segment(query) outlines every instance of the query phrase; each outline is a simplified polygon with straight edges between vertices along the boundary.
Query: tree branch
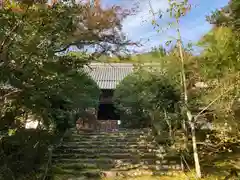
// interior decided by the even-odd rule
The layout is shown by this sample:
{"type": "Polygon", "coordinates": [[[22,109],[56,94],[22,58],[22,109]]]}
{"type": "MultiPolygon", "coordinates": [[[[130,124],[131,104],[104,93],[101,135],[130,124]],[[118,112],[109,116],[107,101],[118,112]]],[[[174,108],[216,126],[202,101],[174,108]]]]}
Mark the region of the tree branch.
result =
{"type": "Polygon", "coordinates": [[[44,174],[43,179],[44,180],[47,178],[47,175],[48,171],[50,165],[51,167],[52,156],[52,152],[53,148],[51,145],[49,148],[49,156],[48,160],[44,174]]]}
{"type": "Polygon", "coordinates": [[[1,97],[0,96],[0,101],[3,101],[4,99],[10,97],[8,96],[12,96],[21,92],[23,91],[18,89],[17,90],[10,92],[6,94],[1,97]]]}
{"type": "Polygon", "coordinates": [[[194,121],[196,121],[199,116],[212,105],[218,100],[225,95],[231,90],[234,88],[232,87],[231,86],[228,90],[218,96],[204,108],[194,117],[194,121]]]}

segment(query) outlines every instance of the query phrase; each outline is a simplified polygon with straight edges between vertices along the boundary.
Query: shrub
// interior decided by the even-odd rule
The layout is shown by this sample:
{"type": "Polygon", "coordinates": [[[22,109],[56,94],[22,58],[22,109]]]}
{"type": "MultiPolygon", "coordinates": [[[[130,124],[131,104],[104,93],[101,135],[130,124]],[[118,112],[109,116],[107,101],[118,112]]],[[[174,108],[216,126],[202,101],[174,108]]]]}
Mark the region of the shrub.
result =
{"type": "Polygon", "coordinates": [[[3,137],[0,141],[0,179],[24,179],[31,174],[36,174],[39,170],[39,168],[43,166],[47,161],[48,157],[47,157],[49,145],[54,143],[58,139],[57,136],[50,134],[46,131],[34,130],[35,129],[29,130],[23,129],[10,136],[3,137]]]}
{"type": "Polygon", "coordinates": [[[178,112],[177,104],[180,100],[180,96],[178,92],[168,79],[156,72],[149,72],[144,70],[140,70],[135,73],[125,78],[119,85],[116,90],[114,94],[114,103],[116,107],[120,113],[121,118],[122,126],[126,128],[141,128],[148,127],[152,126],[153,122],[159,121],[163,116],[164,113],[174,113],[178,112]]]}

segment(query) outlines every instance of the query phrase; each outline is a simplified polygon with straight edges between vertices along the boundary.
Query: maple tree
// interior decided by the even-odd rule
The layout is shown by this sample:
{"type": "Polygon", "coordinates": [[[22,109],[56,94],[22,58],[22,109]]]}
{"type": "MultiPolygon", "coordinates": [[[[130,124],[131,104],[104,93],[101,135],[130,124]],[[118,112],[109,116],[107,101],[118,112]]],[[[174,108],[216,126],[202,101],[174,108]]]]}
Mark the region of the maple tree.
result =
{"type": "MultiPolygon", "coordinates": [[[[57,119],[56,115],[60,116],[64,119],[68,119],[69,114],[78,109],[82,109],[84,105],[95,106],[97,102],[99,92],[96,85],[84,72],[84,66],[104,54],[113,53],[120,56],[125,51],[125,47],[130,43],[121,32],[121,22],[126,15],[131,12],[114,7],[107,9],[100,9],[97,11],[92,11],[88,4],[81,3],[77,4],[71,1],[63,2],[57,2],[50,6],[41,1],[32,1],[25,0],[10,2],[6,1],[3,7],[0,11],[1,15],[0,20],[0,66],[1,70],[0,75],[1,88],[3,93],[1,97],[1,107],[14,106],[19,107],[17,114],[13,107],[11,113],[15,114],[12,120],[13,123],[17,115],[22,117],[24,112],[30,112],[41,118],[47,124],[51,124],[52,118],[57,119]],[[68,56],[67,51],[75,46],[81,52],[81,56],[68,56]]],[[[4,107],[1,116],[3,119],[5,115],[4,107]]]]}

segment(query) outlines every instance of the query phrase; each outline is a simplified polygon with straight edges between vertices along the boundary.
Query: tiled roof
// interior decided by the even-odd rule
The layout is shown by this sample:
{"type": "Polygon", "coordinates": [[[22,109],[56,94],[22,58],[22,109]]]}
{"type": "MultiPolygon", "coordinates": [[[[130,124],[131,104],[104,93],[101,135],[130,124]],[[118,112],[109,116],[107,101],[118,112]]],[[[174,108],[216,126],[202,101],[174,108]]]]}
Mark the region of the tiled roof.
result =
{"type": "Polygon", "coordinates": [[[125,78],[128,75],[133,72],[133,64],[127,63],[92,63],[85,67],[85,71],[89,74],[98,85],[100,89],[115,89],[119,82],[125,78]]]}

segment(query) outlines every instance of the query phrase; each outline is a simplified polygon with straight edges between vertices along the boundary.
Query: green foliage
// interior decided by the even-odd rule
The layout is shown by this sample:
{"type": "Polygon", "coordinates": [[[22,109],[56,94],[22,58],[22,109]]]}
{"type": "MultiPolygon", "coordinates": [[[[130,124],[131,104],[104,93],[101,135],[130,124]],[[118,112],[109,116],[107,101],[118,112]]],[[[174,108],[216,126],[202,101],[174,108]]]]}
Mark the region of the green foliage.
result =
{"type": "Polygon", "coordinates": [[[175,0],[168,0],[169,4],[169,9],[166,11],[169,12],[170,17],[171,17],[177,20],[183,16],[185,16],[187,12],[191,10],[191,5],[190,5],[188,0],[177,1],[175,0]]]}
{"type": "Polygon", "coordinates": [[[2,129],[15,128],[24,122],[26,114],[30,114],[43,123],[47,127],[54,126],[63,130],[71,125],[68,121],[73,121],[88,107],[96,107],[100,91],[97,86],[87,75],[83,73],[83,66],[104,53],[120,53],[128,43],[122,36],[120,23],[126,12],[119,9],[112,8],[99,11],[101,18],[90,11],[86,4],[71,4],[59,2],[52,6],[48,6],[42,2],[30,3],[26,1],[19,1],[14,3],[6,2],[0,10],[1,15],[0,20],[0,66],[1,70],[0,74],[1,90],[1,118],[4,125],[2,129]],[[76,56],[74,53],[66,54],[65,51],[72,46],[76,46],[81,51],[81,55],[76,56]],[[94,45],[102,47],[97,49],[92,53],[83,51],[88,47],[94,45]],[[118,29],[118,32],[112,31],[118,29]],[[103,33],[109,30],[109,33],[103,33]],[[115,45],[110,47],[109,44],[115,45]],[[16,124],[17,119],[18,125],[16,124]]]}
{"type": "Polygon", "coordinates": [[[219,78],[229,73],[231,74],[240,70],[240,63],[239,65],[240,57],[239,51],[240,47],[240,42],[237,37],[232,31],[232,30],[226,27],[220,27],[214,29],[203,37],[201,41],[199,43],[200,46],[204,47],[204,50],[201,55],[202,58],[199,63],[201,63],[202,67],[201,69],[202,73],[202,75],[208,78],[214,77],[212,78],[219,78]]]}
{"type": "Polygon", "coordinates": [[[11,136],[5,137],[0,140],[0,179],[24,179],[28,178],[27,175],[31,173],[36,175],[39,169],[48,157],[45,155],[48,151],[48,146],[57,140],[57,137],[50,134],[46,131],[26,130],[22,130],[11,136]]]}
{"type": "Polygon", "coordinates": [[[120,112],[121,117],[123,126],[126,127],[136,128],[143,127],[147,127],[152,125],[152,121],[159,120],[160,116],[156,117],[156,112],[162,112],[166,111],[172,113],[176,112],[177,104],[179,101],[179,95],[177,91],[165,77],[157,72],[150,72],[143,70],[141,70],[125,78],[117,88],[114,95],[114,101],[116,106],[120,112]]]}
{"type": "Polygon", "coordinates": [[[226,27],[226,26],[230,28],[235,31],[235,30],[238,31],[240,30],[240,2],[237,0],[230,0],[229,4],[221,9],[222,10],[217,10],[212,13],[212,15],[207,17],[207,20],[212,24],[216,25],[218,27],[222,27],[220,26],[226,27]]]}
{"type": "Polygon", "coordinates": [[[160,58],[161,58],[167,55],[166,49],[164,47],[160,46],[159,47],[155,47],[153,48],[151,53],[153,57],[160,58]]]}
{"type": "Polygon", "coordinates": [[[215,27],[212,31],[205,35],[199,43],[204,49],[202,53],[198,58],[198,64],[201,68],[200,69],[200,73],[206,83],[210,85],[204,96],[202,96],[200,100],[205,104],[208,104],[220,94],[227,93],[215,103],[212,105],[212,109],[214,109],[214,113],[218,120],[216,123],[222,124],[227,122],[231,126],[235,128],[238,127],[236,120],[233,114],[236,109],[234,111],[233,105],[239,97],[239,81],[240,55],[239,53],[240,45],[238,37],[239,34],[235,33],[231,28],[225,27],[215,27]]]}
{"type": "MultiPolygon", "coordinates": [[[[158,46],[160,47],[153,47],[151,51],[143,53],[130,55],[126,55],[125,57],[117,58],[119,57],[102,56],[100,57],[98,62],[118,63],[157,63],[161,62],[162,58],[166,56],[168,52],[167,51],[163,46],[158,46]]],[[[78,54],[79,56],[79,53],[78,54]]]]}
{"type": "Polygon", "coordinates": [[[203,37],[199,44],[204,48],[204,50],[200,57],[199,61],[199,65],[203,67],[201,73],[205,79],[206,83],[211,84],[211,87],[206,96],[202,99],[205,103],[210,101],[209,99],[215,98],[218,94],[226,92],[229,88],[231,90],[222,98],[217,103],[213,105],[214,112],[216,113],[217,119],[216,123],[217,127],[221,129],[223,123],[227,124],[226,129],[230,128],[232,132],[239,133],[239,118],[236,112],[239,112],[239,107],[235,104],[238,104],[239,94],[239,85],[240,77],[239,73],[240,63],[240,35],[239,30],[240,4],[238,0],[231,0],[228,5],[220,10],[217,10],[211,14],[213,15],[207,17],[207,20],[215,26],[210,32],[203,37]]]}

